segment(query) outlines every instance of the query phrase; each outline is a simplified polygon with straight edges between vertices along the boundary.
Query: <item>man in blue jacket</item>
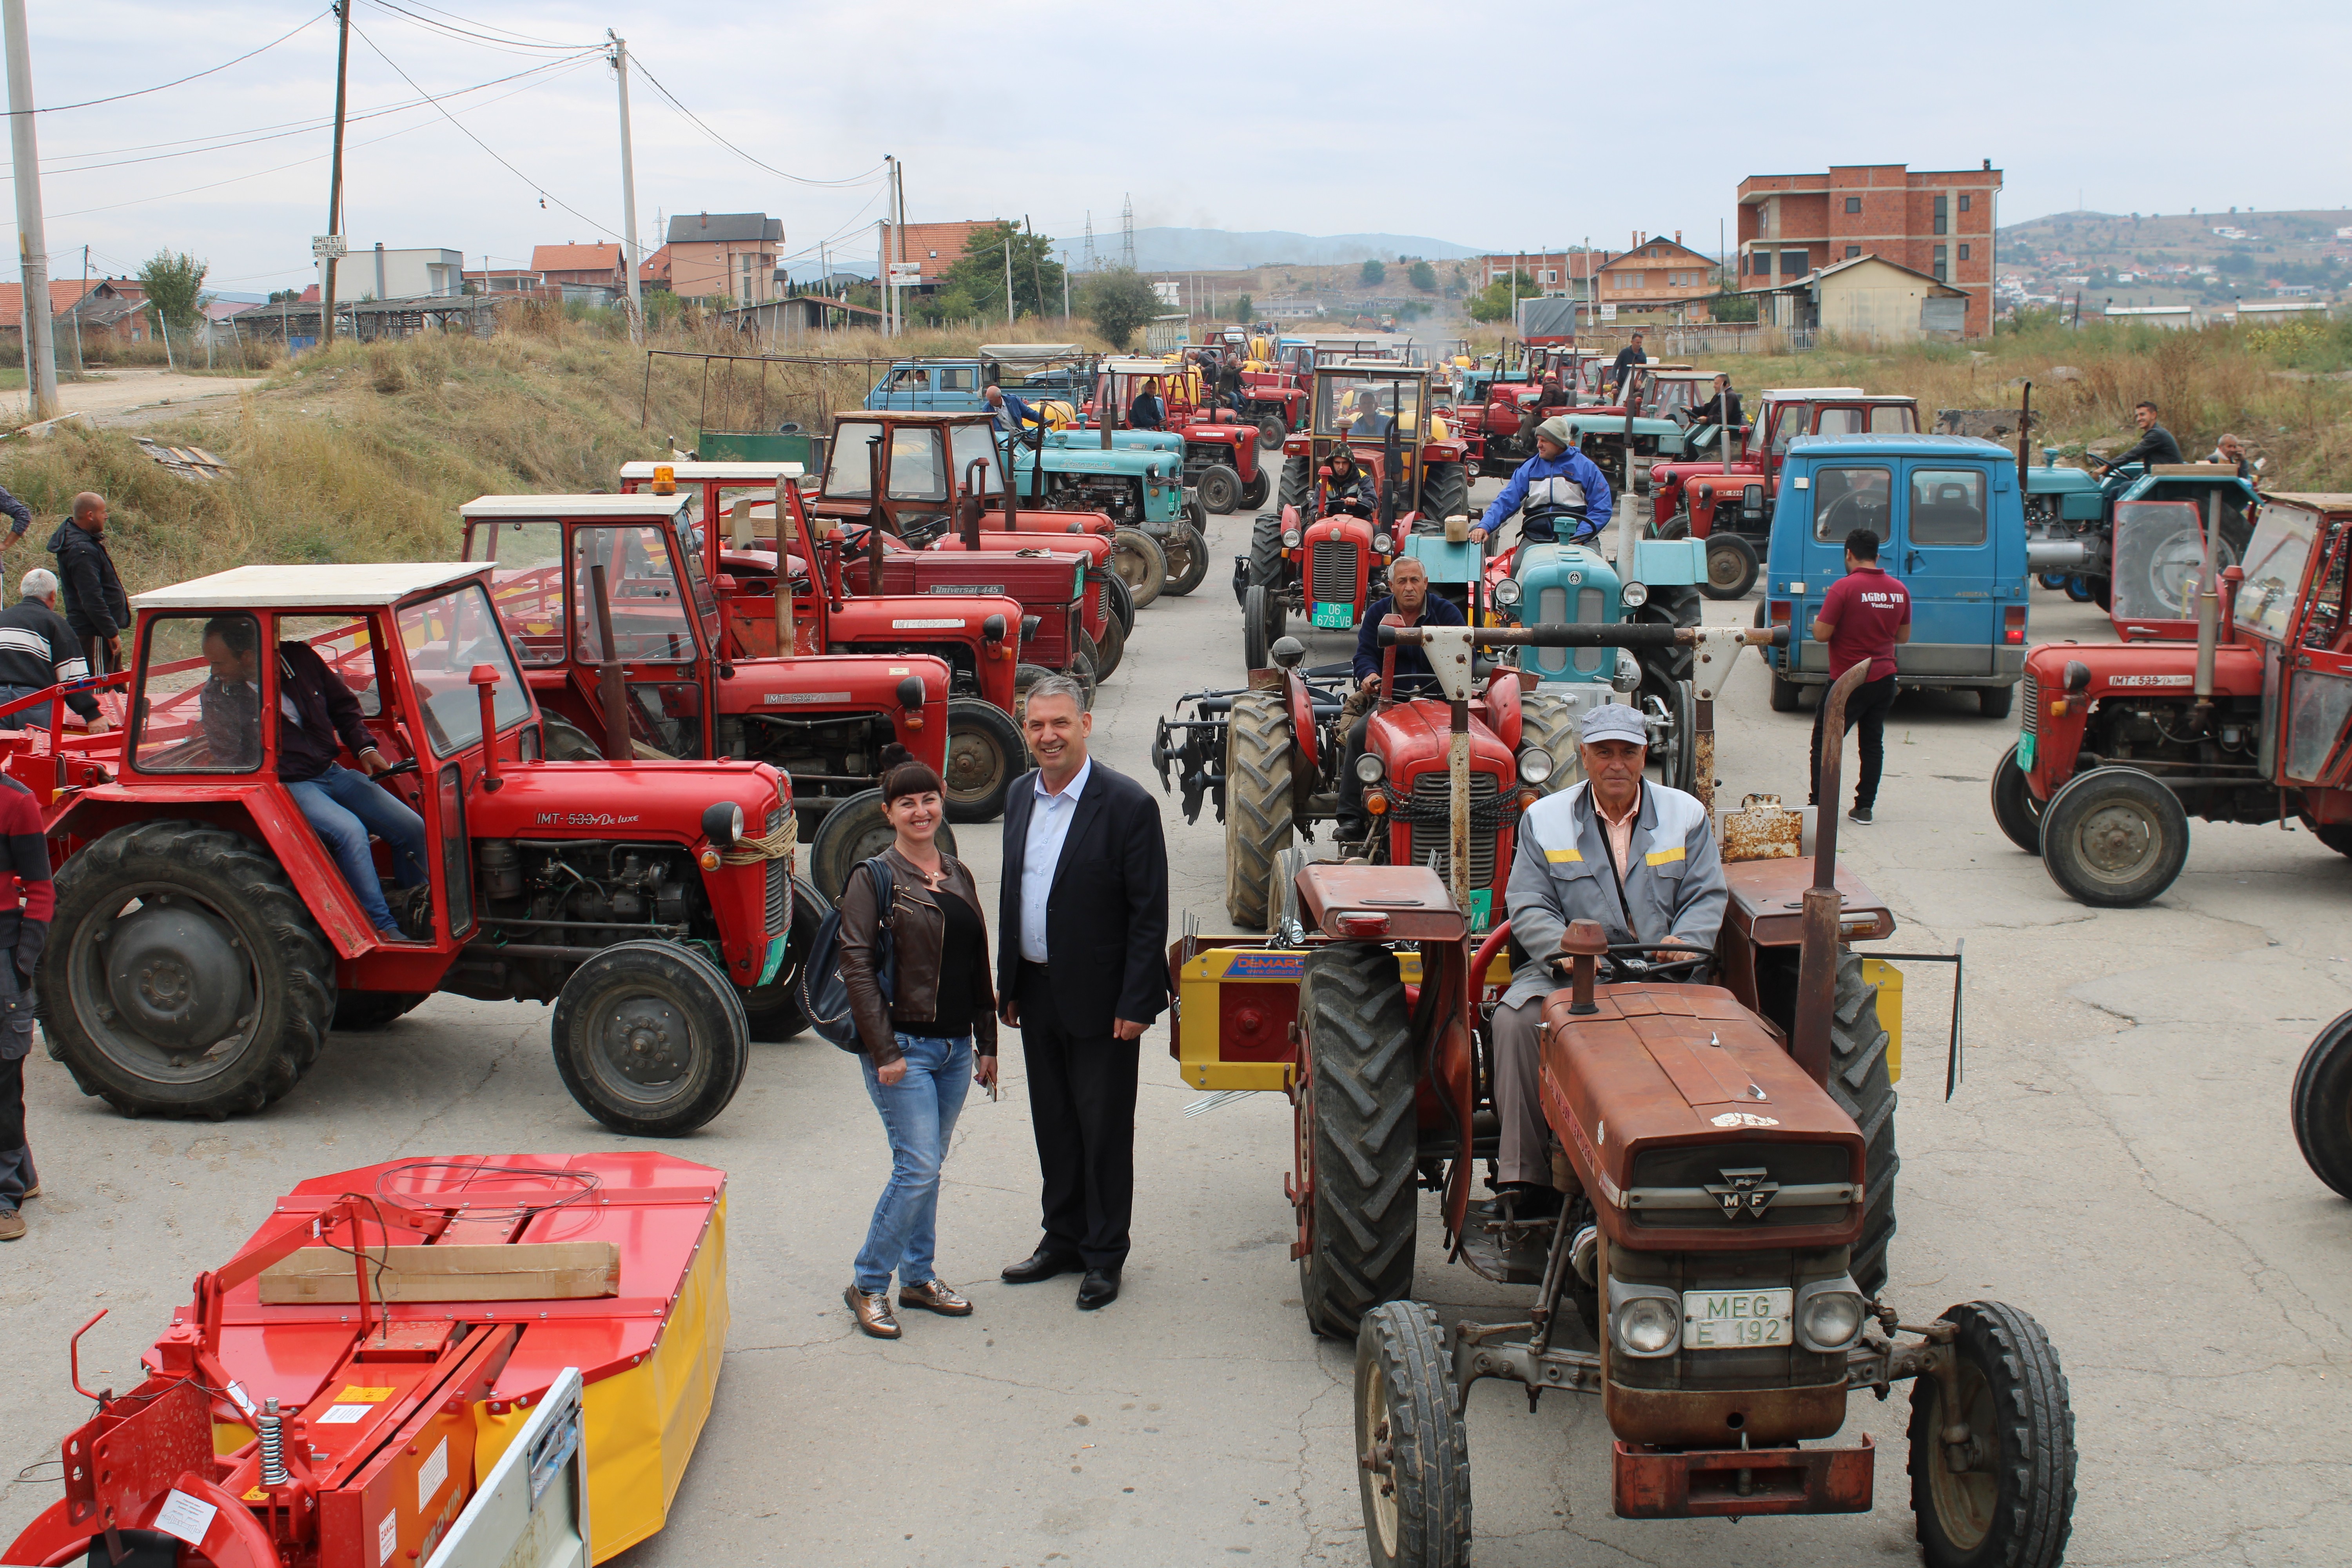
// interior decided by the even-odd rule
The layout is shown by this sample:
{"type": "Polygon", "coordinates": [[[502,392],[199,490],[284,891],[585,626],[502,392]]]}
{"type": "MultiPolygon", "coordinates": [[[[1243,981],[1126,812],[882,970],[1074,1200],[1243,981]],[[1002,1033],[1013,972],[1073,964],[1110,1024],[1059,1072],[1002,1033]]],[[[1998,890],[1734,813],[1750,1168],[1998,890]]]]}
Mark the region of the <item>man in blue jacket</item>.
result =
{"type": "Polygon", "coordinates": [[[1503,522],[1525,507],[1522,529],[1524,542],[1555,542],[1557,521],[1563,516],[1577,517],[1570,542],[1589,542],[1609,523],[1612,510],[1612,491],[1601,469],[1573,447],[1564,417],[1553,417],[1538,426],[1536,437],[1538,455],[1520,465],[1469,534],[1473,540],[1483,543],[1498,531],[1503,522]]]}

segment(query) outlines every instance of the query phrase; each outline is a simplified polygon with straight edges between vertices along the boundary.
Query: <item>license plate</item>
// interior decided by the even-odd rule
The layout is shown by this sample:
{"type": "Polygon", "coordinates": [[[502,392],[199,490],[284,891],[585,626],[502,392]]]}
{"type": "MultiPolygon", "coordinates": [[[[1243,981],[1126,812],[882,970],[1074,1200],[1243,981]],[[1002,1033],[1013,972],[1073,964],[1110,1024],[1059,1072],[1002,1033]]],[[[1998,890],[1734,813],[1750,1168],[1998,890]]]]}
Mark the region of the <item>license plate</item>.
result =
{"type": "Polygon", "coordinates": [[[1354,626],[1355,618],[1352,604],[1318,604],[1311,608],[1310,623],[1318,627],[1347,629],[1354,626]]]}
{"type": "Polygon", "coordinates": [[[1682,1346],[1687,1350],[1783,1346],[1791,1342],[1793,1290],[1790,1288],[1730,1291],[1685,1291],[1682,1346]]]}
{"type": "Polygon", "coordinates": [[[2029,773],[2033,769],[2037,737],[2031,732],[2021,735],[2017,747],[2017,759],[2020,769],[2029,773]]]}

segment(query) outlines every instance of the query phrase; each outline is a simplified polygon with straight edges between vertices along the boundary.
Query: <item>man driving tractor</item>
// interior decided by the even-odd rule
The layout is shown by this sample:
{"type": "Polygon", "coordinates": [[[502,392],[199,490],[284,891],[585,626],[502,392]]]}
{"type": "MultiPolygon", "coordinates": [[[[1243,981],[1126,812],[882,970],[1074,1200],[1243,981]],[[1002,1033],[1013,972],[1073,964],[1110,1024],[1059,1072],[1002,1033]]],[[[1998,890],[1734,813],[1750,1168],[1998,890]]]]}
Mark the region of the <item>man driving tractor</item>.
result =
{"type": "MultiPolygon", "coordinates": [[[[1404,626],[1459,626],[1465,623],[1461,609],[1449,600],[1431,595],[1426,566],[1415,556],[1401,556],[1391,564],[1388,574],[1390,596],[1372,603],[1359,629],[1358,646],[1350,665],[1359,685],[1342,706],[1342,719],[1349,723],[1339,777],[1343,805],[1339,832],[1343,838],[1362,838],[1367,826],[1361,806],[1364,785],[1356,773],[1357,762],[1364,754],[1367,728],[1381,691],[1381,673],[1383,653],[1378,639],[1379,628],[1391,614],[1400,617],[1404,626]]],[[[1398,698],[1438,691],[1438,682],[1423,648],[1417,646],[1396,647],[1396,692],[1398,698]]]]}
{"type": "MultiPolygon", "coordinates": [[[[1538,1080],[1538,1045],[1544,998],[1559,984],[1548,964],[1570,921],[1601,922],[1612,944],[1654,941],[1712,952],[1729,897],[1706,809],[1692,794],[1643,781],[1647,734],[1641,712],[1622,703],[1604,703],[1588,710],[1581,719],[1580,753],[1586,780],[1539,801],[1522,816],[1507,890],[1513,979],[1493,1017],[1493,1094],[1499,1124],[1497,1186],[1518,1219],[1556,1213],[1561,1195],[1556,1188],[1538,1080]]],[[[1662,965],[1701,956],[1663,947],[1648,956],[1662,965]]]]}
{"type": "Polygon", "coordinates": [[[1372,515],[1379,504],[1378,488],[1370,470],[1357,461],[1351,450],[1344,444],[1332,448],[1327,460],[1330,477],[1326,482],[1327,508],[1357,507],[1367,516],[1372,515]]]}
{"type": "Polygon", "coordinates": [[[1566,513],[1581,515],[1570,542],[1584,544],[1596,536],[1609,522],[1612,509],[1612,492],[1601,470],[1573,446],[1565,417],[1554,416],[1538,426],[1536,437],[1538,455],[1519,465],[1469,535],[1482,544],[1497,532],[1504,521],[1525,507],[1522,529],[1525,542],[1555,542],[1557,519],[1566,513]]]}

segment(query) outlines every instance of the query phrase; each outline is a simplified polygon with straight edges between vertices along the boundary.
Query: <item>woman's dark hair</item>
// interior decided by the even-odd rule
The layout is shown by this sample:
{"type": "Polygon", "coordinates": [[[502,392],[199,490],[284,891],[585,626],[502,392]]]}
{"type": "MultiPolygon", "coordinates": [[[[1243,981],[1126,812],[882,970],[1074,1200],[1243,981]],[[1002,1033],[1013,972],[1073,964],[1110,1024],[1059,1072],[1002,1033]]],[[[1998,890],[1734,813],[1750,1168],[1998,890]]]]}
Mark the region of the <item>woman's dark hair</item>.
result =
{"type": "Polygon", "coordinates": [[[938,774],[928,765],[915,759],[904,745],[893,742],[884,747],[881,756],[880,785],[886,807],[902,796],[928,793],[944,795],[943,785],[938,774]]]}

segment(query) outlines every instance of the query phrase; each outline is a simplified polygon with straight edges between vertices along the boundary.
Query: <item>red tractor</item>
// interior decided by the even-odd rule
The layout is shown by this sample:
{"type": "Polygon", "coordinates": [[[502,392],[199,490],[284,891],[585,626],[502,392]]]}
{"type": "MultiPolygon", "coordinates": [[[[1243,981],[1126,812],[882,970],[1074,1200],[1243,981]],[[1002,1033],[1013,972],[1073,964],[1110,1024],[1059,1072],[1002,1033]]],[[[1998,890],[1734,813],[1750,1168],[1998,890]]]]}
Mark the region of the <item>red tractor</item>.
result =
{"type": "MultiPolygon", "coordinates": [[[[1280,639],[1292,614],[1317,628],[1353,631],[1386,589],[1386,572],[1413,526],[1434,528],[1468,510],[1469,472],[1463,445],[1443,427],[1429,400],[1428,370],[1374,361],[1325,364],[1315,372],[1312,426],[1287,438],[1278,509],[1255,518],[1248,553],[1235,562],[1234,590],[1244,607],[1247,647],[1263,650],[1280,639]],[[1328,458],[1342,446],[1370,477],[1375,499],[1368,503],[1355,487],[1335,488],[1329,481],[1328,458]]],[[[1265,662],[1254,652],[1246,660],[1254,668],[1265,662]]]]}
{"type": "MultiPolygon", "coordinates": [[[[82,745],[51,752],[40,730],[7,736],[6,767],[42,800],[57,876],[57,910],[37,978],[48,1048],[85,1091],[130,1114],[217,1118],[257,1112],[291,1090],[333,1029],[381,1027],[439,989],[478,998],[551,1001],[554,1058],[567,1089],[599,1121],[627,1135],[677,1136],[716,1117],[740,1085],[753,1020],[793,1007],[783,963],[795,914],[793,801],[784,774],[758,762],[551,762],[548,728],[493,608],[489,565],[249,566],[136,596],[128,673],[130,726],[109,756],[82,745]],[[422,899],[403,900],[404,937],[380,935],[276,770],[278,727],[227,699],[219,659],[306,643],[354,690],[377,749],[394,763],[382,783],[420,814],[429,850],[422,899]]],[[[592,617],[606,645],[648,635],[631,603],[598,591],[592,617]]],[[[282,660],[251,659],[258,715],[278,711],[282,660]]],[[[607,711],[626,724],[616,663],[607,711]]]]}
{"type": "Polygon", "coordinates": [[[1658,461],[1648,469],[1654,527],[1662,538],[1689,537],[1707,540],[1707,580],[1700,589],[1709,599],[1728,600],[1743,598],[1753,585],[1769,541],[1771,511],[1781,463],[1790,442],[1800,435],[1917,434],[1916,399],[1907,395],[1871,395],[1857,388],[1790,388],[1766,390],[1755,424],[1709,457],[1658,461]]]}
{"type": "Polygon", "coordinates": [[[1184,482],[1196,487],[1202,510],[1227,515],[1241,507],[1256,508],[1265,503],[1271,482],[1258,458],[1261,431],[1255,423],[1229,409],[1209,405],[1212,389],[1203,385],[1201,372],[1160,359],[1132,356],[1106,359],[1098,368],[1092,395],[1080,410],[1080,428],[1100,429],[1103,409],[1116,406],[1121,418],[1148,383],[1156,388],[1167,409],[1163,430],[1181,437],[1184,482]]]}
{"type": "MultiPolygon", "coordinates": [[[[1834,1444],[1853,1394],[1910,1380],[1909,1471],[1917,1532],[1932,1568],[1996,1563],[2056,1568],[2071,1526],[2076,1452],[2066,1384],[2054,1348],[2031,1315],[1998,1301],[1969,1300],[1912,1327],[1885,1298],[1895,1216],[1898,995],[1891,965],[1855,948],[1894,934],[1892,913],[1835,863],[1834,824],[1826,825],[1810,867],[1800,856],[1801,816],[1770,802],[1738,814],[1724,834],[1729,910],[1712,951],[1649,942],[1613,948],[1597,922],[1572,922],[1555,952],[1521,952],[1506,921],[1477,935],[1465,856],[1445,868],[1292,861],[1283,868],[1278,917],[1266,938],[1189,933],[1171,947],[1172,1053],[1188,1088],[1285,1091],[1294,1110],[1293,1164],[1286,1174],[1300,1303],[1313,1332],[1352,1339],[1359,1477],[1370,1563],[1456,1568],[1471,1560],[1472,1503],[1466,1426],[1470,1385],[1484,1378],[1601,1398],[1617,1515],[1640,1519],[1869,1511],[1876,1456],[1869,1437],[1834,1444]],[[1557,1217],[1471,1203],[1475,1167],[1497,1156],[1489,1098],[1491,1015],[1514,970],[1536,963],[1552,973],[1538,1063],[1544,1116],[1566,1153],[1554,1158],[1557,1217]],[[1422,1191],[1435,1194],[1444,1233],[1433,1248],[1520,1298],[1497,1321],[1441,1321],[1413,1293],[1422,1191]]],[[[1469,670],[1481,646],[1654,646],[1669,638],[1727,667],[1734,650],[1786,634],[1719,628],[1401,628],[1446,677],[1454,716],[1448,804],[1457,848],[1475,828],[1469,670]]],[[[1832,723],[1859,676],[1832,691],[1832,723]]]]}
{"type": "Polygon", "coordinates": [[[2161,895],[2181,872],[2188,849],[2189,818],[2246,823],[2299,820],[2326,847],[2352,856],[2352,614],[2347,614],[2347,569],[2352,563],[2352,495],[2267,493],[2242,563],[2213,571],[2214,547],[2226,527],[2221,488],[2213,487],[2204,510],[2184,499],[2123,502],[2115,507],[2113,621],[2122,644],[2042,644],[2025,661],[2020,741],[1997,767],[1991,787],[1993,816],[2012,843],[2042,857],[2053,880],[2075,900],[2097,907],[2136,907],[2161,895]],[[2147,567],[2179,556],[2184,538],[2203,552],[2186,595],[2193,621],[2167,592],[2168,574],[2147,567]]]}

